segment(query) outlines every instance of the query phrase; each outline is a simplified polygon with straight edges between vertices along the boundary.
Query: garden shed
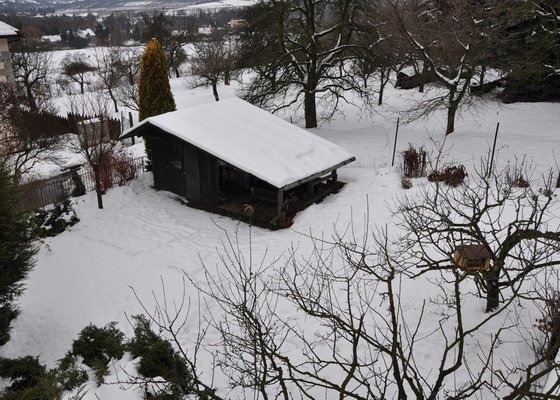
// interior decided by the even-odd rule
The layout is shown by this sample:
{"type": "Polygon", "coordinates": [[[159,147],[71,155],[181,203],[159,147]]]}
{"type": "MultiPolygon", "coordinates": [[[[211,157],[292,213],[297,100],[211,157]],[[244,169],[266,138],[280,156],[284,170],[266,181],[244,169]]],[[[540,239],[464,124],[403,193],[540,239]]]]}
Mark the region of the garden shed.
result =
{"type": "Polygon", "coordinates": [[[339,190],[345,184],[337,180],[337,169],[356,159],[342,148],[238,98],[200,105],[148,118],[136,126],[124,132],[121,138],[143,136],[151,142],[152,168],[155,188],[170,191],[187,199],[190,206],[238,218],[267,228],[279,228],[289,226],[295,213],[339,190]]]}

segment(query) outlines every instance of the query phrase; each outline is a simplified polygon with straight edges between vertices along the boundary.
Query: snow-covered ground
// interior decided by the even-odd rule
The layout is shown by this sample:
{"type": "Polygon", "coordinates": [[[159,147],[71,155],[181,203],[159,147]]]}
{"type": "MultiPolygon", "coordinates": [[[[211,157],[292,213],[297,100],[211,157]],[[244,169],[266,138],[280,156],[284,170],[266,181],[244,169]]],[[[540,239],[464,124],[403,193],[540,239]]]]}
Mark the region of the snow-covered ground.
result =
{"type": "MultiPolygon", "coordinates": [[[[341,192],[299,213],[290,229],[273,232],[248,226],[233,220],[184,206],[169,193],[156,191],[151,188],[151,174],[145,174],[127,186],[111,189],[104,197],[105,210],[97,210],[94,195],[90,193],[76,200],[76,210],[81,221],[67,232],[43,242],[20,305],[22,313],[15,322],[10,342],[0,350],[2,356],[38,355],[40,360],[51,366],[64,355],[79,331],[90,322],[100,325],[116,320],[127,335],[132,331],[126,317],[143,311],[131,288],[151,308],[154,293],[161,296],[161,282],[165,283],[167,298],[180,299],[184,271],[196,282],[205,283],[202,262],[211,267],[219,264],[218,250],[224,239],[224,231],[237,231],[241,250],[248,253],[249,247],[257,260],[266,254],[269,261],[279,257],[291,246],[297,246],[302,255],[313,249],[306,234],[332,236],[338,228],[342,229],[354,218],[359,226],[368,209],[372,225],[394,227],[389,205],[403,193],[397,168],[390,168],[397,119],[409,105],[409,98],[419,99],[422,94],[397,90],[388,87],[385,104],[372,112],[348,105],[332,120],[310,131],[343,147],[358,159],[338,172],[340,179],[348,183],[341,192]]],[[[493,138],[497,122],[501,122],[498,144],[501,166],[513,156],[528,155],[540,171],[555,166],[555,157],[560,157],[560,103],[541,103],[505,105],[489,100],[477,108],[463,111],[457,122],[457,131],[446,139],[446,160],[462,162],[470,169],[486,154],[493,138]]],[[[400,152],[410,143],[423,144],[432,149],[444,139],[444,112],[438,112],[426,118],[405,125],[402,119],[397,143],[397,164],[400,152]]],[[[434,295],[434,286],[428,279],[419,279],[407,287],[403,301],[403,309],[407,318],[417,318],[422,301],[434,295]]],[[[199,327],[198,306],[203,314],[219,317],[220,311],[212,301],[200,303],[196,291],[189,285],[187,294],[192,302],[189,322],[181,333],[186,345],[190,345],[199,327]]],[[[214,101],[211,90],[187,90],[183,79],[173,79],[171,83],[178,108],[214,101]]],[[[103,385],[98,388],[91,384],[85,399],[138,399],[141,394],[130,391],[122,393],[117,385],[103,385]]],[[[495,357],[506,354],[511,359],[530,360],[533,354],[528,344],[511,335],[495,357]]],[[[497,320],[477,334],[477,341],[470,344],[471,357],[476,357],[478,345],[485,346],[502,322],[497,320]]],[[[519,327],[519,336],[525,335],[538,316],[531,307],[519,307],[516,311],[526,324],[519,327]]],[[[438,354],[437,343],[427,341],[419,351],[428,371],[438,354]]],[[[472,297],[465,306],[466,319],[475,318],[484,309],[484,300],[472,297]]],[[[219,87],[221,98],[234,97],[236,87],[219,87]]],[[[282,114],[285,119],[302,124],[295,109],[282,114]]],[[[208,375],[211,359],[201,358],[202,367],[208,375]]],[[[217,379],[215,384],[220,390],[227,387],[227,381],[217,379]]],[[[216,342],[216,332],[209,332],[208,343],[216,342]]],[[[415,180],[415,186],[423,185],[424,180],[415,180]]],[[[131,368],[126,359],[119,364],[131,368]]]]}

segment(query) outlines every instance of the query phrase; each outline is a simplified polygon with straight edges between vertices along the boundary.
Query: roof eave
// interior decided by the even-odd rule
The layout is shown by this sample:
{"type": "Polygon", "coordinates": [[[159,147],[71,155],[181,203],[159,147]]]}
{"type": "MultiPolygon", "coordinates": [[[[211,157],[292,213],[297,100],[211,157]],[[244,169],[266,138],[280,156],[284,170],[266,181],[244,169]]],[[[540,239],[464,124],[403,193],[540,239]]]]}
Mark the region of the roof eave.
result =
{"type": "Polygon", "coordinates": [[[357,159],[353,156],[352,157],[344,161],[333,166],[311,175],[305,178],[303,178],[279,188],[279,190],[286,191],[317,178],[318,178],[343,166],[349,164],[357,159]]]}
{"type": "Polygon", "coordinates": [[[134,136],[139,137],[144,135],[147,125],[152,125],[149,120],[144,120],[137,125],[128,129],[127,130],[123,132],[119,138],[120,140],[133,137],[134,136]]]}

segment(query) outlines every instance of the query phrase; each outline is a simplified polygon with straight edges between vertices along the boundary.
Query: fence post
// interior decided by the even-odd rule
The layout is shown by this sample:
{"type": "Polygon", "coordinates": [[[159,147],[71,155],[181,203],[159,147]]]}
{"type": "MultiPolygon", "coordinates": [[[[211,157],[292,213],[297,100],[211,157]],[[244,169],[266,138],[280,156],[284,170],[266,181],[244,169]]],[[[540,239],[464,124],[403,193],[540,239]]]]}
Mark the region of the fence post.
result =
{"type": "Polygon", "coordinates": [[[395,134],[394,145],[393,151],[392,158],[391,166],[394,166],[395,157],[397,142],[399,128],[400,122],[400,117],[398,117],[397,122],[395,134]]]}
{"type": "MultiPolygon", "coordinates": [[[[133,126],[133,120],[132,113],[129,111],[128,115],[129,119],[129,128],[132,128],[133,126]]],[[[133,136],[131,137],[132,145],[136,144],[135,143],[135,137],[133,136]]]]}
{"type": "Polygon", "coordinates": [[[492,170],[493,168],[493,164],[495,153],[495,151],[497,140],[499,129],[500,124],[498,121],[496,128],[493,144],[492,150],[489,167],[487,174],[488,179],[491,175],[492,170]]]}

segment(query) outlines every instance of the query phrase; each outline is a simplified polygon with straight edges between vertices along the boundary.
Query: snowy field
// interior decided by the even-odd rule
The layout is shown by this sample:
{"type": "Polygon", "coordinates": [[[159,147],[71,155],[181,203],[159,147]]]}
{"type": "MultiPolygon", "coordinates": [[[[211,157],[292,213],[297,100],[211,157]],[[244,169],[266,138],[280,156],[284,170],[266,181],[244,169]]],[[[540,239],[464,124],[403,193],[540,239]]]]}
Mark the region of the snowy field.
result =
{"type": "MultiPolygon", "coordinates": [[[[339,179],[347,183],[341,192],[299,213],[290,229],[271,232],[185,206],[168,193],[153,191],[151,175],[147,173],[125,187],[113,188],[104,197],[105,210],[97,210],[93,192],[76,200],[76,210],[81,221],[67,232],[41,243],[36,265],[30,276],[20,302],[21,314],[15,321],[11,340],[0,351],[1,356],[36,355],[51,367],[63,356],[80,330],[90,322],[101,326],[115,320],[128,335],[133,331],[126,317],[143,312],[132,288],[151,310],[153,306],[153,295],[160,296],[163,281],[169,299],[180,300],[183,287],[181,282],[185,273],[196,282],[205,284],[203,263],[211,269],[219,265],[219,251],[225,238],[224,231],[238,234],[240,249],[247,255],[251,249],[254,260],[282,258],[290,247],[297,247],[300,254],[305,255],[313,250],[308,233],[329,238],[348,227],[352,219],[359,230],[368,209],[370,224],[396,229],[390,208],[403,193],[398,168],[390,166],[397,119],[410,104],[410,97],[417,100],[426,94],[406,92],[388,87],[384,105],[371,111],[349,104],[330,121],[310,131],[340,145],[356,157],[357,161],[339,170],[339,179]]],[[[515,157],[526,156],[535,171],[534,181],[539,183],[539,173],[557,165],[560,155],[560,104],[548,103],[515,104],[507,105],[488,100],[477,107],[462,111],[456,125],[456,131],[445,142],[444,160],[464,163],[470,171],[487,152],[493,140],[496,124],[501,123],[498,139],[499,167],[515,157]]],[[[397,165],[401,150],[411,143],[433,149],[444,140],[445,113],[437,112],[427,118],[408,123],[401,119],[397,147],[397,165]]],[[[526,362],[534,356],[530,345],[517,339],[525,336],[539,316],[531,306],[520,306],[512,312],[524,322],[515,334],[510,334],[495,356],[505,355],[526,362]]],[[[188,284],[187,295],[192,303],[187,325],[181,334],[186,346],[190,346],[206,315],[220,318],[220,309],[211,301],[202,301],[193,287],[188,284]]],[[[422,278],[406,284],[406,295],[402,300],[406,318],[417,319],[422,301],[435,296],[435,287],[428,279],[422,278]]],[[[186,88],[184,79],[173,79],[171,83],[178,109],[214,100],[210,89],[193,91],[186,88]]],[[[91,385],[84,399],[141,399],[140,394],[130,390],[123,393],[118,385],[91,385]]],[[[469,344],[470,357],[475,360],[478,351],[488,345],[493,333],[504,321],[498,319],[477,333],[477,339],[469,344]]],[[[438,345],[428,340],[421,343],[420,351],[428,375],[437,357],[438,345]]],[[[476,319],[484,309],[484,301],[471,295],[464,306],[467,319],[476,319]]],[[[298,109],[281,115],[286,119],[301,126],[298,109]]],[[[235,87],[219,87],[221,98],[236,96],[235,87]]],[[[208,353],[218,340],[216,332],[210,331],[206,339],[208,353]]],[[[214,383],[219,390],[225,390],[229,384],[219,373],[214,383]]],[[[211,360],[208,354],[201,361],[203,371],[209,377],[211,360]]],[[[131,368],[130,359],[115,363],[116,368],[131,368]]],[[[425,321],[436,320],[435,310],[429,310],[425,321]]],[[[425,179],[414,180],[415,187],[425,185],[425,179]]],[[[244,397],[243,393],[229,393],[231,398],[244,397]]],[[[321,327],[310,325],[310,332],[321,327]]]]}

